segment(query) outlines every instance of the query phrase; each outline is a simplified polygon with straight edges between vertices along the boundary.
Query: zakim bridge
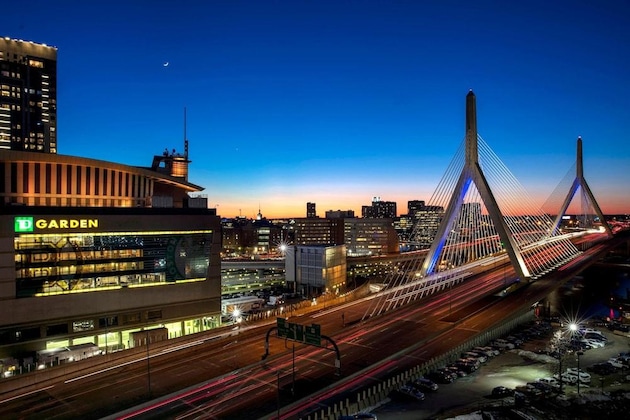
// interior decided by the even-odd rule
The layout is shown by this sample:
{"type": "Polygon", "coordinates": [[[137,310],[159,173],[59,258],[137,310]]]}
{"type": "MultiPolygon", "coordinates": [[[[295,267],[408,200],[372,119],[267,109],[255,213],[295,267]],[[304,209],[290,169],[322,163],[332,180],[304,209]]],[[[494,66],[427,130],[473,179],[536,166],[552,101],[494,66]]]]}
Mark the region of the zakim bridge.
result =
{"type": "MultiPolygon", "coordinates": [[[[391,271],[384,281],[382,290],[372,299],[372,303],[364,315],[365,319],[458,284],[487,267],[510,263],[516,275],[509,282],[523,284],[537,279],[578,257],[581,253],[571,240],[576,236],[597,229],[606,239],[614,236],[584,177],[582,155],[582,139],[578,137],[576,162],[552,194],[546,204],[564,196],[557,208],[555,219],[533,204],[527,193],[514,176],[477,132],[476,109],[476,98],[472,90],[466,96],[465,137],[427,205],[437,210],[441,217],[437,232],[429,232],[434,238],[427,253],[417,253],[418,257],[391,271]],[[579,198],[579,210],[578,221],[580,230],[566,233],[560,229],[560,224],[571,203],[579,198]]],[[[426,227],[419,222],[414,229],[412,239],[427,235],[426,227]]]]}

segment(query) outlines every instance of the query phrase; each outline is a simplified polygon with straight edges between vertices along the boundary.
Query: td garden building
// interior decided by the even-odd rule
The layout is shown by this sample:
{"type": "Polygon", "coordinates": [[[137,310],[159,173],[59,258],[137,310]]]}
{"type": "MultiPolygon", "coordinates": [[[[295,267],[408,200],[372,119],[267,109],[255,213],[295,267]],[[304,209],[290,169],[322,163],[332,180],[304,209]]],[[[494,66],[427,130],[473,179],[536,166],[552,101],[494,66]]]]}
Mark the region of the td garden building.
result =
{"type": "Polygon", "coordinates": [[[220,220],[214,209],[208,209],[206,198],[190,197],[189,193],[200,192],[201,188],[187,181],[188,155],[165,152],[160,156],[155,156],[151,167],[135,167],[84,158],[50,154],[0,150],[0,323],[0,358],[19,357],[41,350],[93,343],[102,350],[112,351],[140,345],[139,336],[160,340],[191,334],[215,327],[220,323],[220,220]]]}

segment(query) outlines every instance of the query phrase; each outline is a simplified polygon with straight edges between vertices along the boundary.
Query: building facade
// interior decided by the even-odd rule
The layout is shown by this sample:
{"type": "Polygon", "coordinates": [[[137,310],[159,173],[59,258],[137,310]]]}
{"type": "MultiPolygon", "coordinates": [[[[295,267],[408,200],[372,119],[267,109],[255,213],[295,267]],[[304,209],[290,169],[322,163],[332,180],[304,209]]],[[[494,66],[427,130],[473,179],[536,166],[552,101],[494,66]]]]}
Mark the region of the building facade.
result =
{"type": "Polygon", "coordinates": [[[27,151],[43,153],[57,153],[57,79],[56,75],[57,49],[48,45],[0,37],[0,149],[27,151]]]}
{"type": "Polygon", "coordinates": [[[93,343],[103,350],[110,351],[135,346],[138,331],[160,330],[160,334],[150,336],[172,338],[219,326],[221,287],[220,271],[221,225],[215,209],[207,209],[207,199],[189,197],[187,193],[198,192],[201,188],[187,181],[187,165],[174,170],[169,158],[182,157],[169,154],[159,158],[160,165],[142,168],[70,156],[0,150],[0,174],[4,175],[0,187],[0,300],[0,357],[23,357],[30,353],[59,347],[93,343]]]}
{"type": "Polygon", "coordinates": [[[317,216],[316,207],[316,203],[312,202],[307,202],[306,209],[306,217],[309,218],[316,218],[317,216]]]}
{"type": "Polygon", "coordinates": [[[354,218],[355,216],[354,211],[352,210],[329,210],[325,212],[325,216],[327,219],[348,218],[354,218]]]}
{"type": "Polygon", "coordinates": [[[400,252],[399,247],[398,238],[393,224],[392,219],[382,218],[375,219],[365,218],[353,218],[351,219],[344,219],[344,243],[349,257],[386,255],[400,252]]]}
{"type": "Polygon", "coordinates": [[[347,272],[346,255],[345,245],[327,246],[290,246],[286,254],[285,265],[287,283],[292,286],[295,291],[305,297],[315,297],[327,292],[337,293],[345,289],[347,272]]]}
{"type": "Polygon", "coordinates": [[[387,218],[394,219],[397,215],[397,206],[396,202],[384,201],[381,200],[380,197],[374,197],[370,206],[362,206],[362,218],[387,218]]]}

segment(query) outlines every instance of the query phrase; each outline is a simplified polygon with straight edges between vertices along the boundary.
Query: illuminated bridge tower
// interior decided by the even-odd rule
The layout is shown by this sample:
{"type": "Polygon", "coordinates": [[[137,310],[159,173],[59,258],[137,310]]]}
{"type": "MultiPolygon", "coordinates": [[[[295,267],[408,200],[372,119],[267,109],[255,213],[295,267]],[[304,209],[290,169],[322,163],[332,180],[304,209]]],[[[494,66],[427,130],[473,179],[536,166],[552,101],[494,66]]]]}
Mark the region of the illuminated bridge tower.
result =
{"type": "Polygon", "coordinates": [[[466,97],[466,123],[465,146],[465,162],[437,233],[423,264],[421,274],[425,276],[434,272],[439,259],[447,240],[449,229],[454,223],[464,203],[464,199],[472,182],[476,186],[501,241],[503,243],[518,276],[523,279],[531,277],[523,258],[513,238],[510,234],[507,226],[485,176],[480,166],[478,158],[477,126],[476,113],[476,97],[471,89],[466,97]]]}
{"type": "Polygon", "coordinates": [[[477,133],[476,108],[476,98],[471,89],[466,98],[466,130],[463,150],[458,153],[441,182],[431,203],[445,208],[442,220],[428,253],[416,275],[422,278],[439,273],[441,278],[449,277],[456,281],[466,275],[466,269],[475,264],[485,265],[499,262],[499,258],[507,254],[517,276],[522,281],[536,279],[577,256],[579,252],[568,238],[557,233],[553,228],[553,221],[539,208],[534,205],[516,179],[477,133]]]}
{"type": "Polygon", "coordinates": [[[584,220],[588,218],[587,214],[590,208],[594,211],[596,217],[598,217],[607,234],[612,237],[613,233],[605,219],[601,210],[583,174],[582,138],[578,137],[577,142],[576,175],[571,186],[554,222],[553,227],[554,231],[558,229],[561,221],[579,188],[581,188],[581,193],[582,215],[584,215],[584,220]]]}
{"type": "MultiPolygon", "coordinates": [[[[477,133],[475,94],[471,90],[466,96],[466,130],[464,139],[427,205],[440,221],[437,228],[430,227],[429,236],[433,238],[429,250],[412,256],[396,270],[391,270],[383,282],[378,298],[373,300],[364,317],[370,317],[453,286],[466,280],[475,273],[511,264],[516,276],[504,274],[502,282],[495,282],[494,287],[506,290],[513,282],[534,280],[577,257],[580,253],[567,237],[559,234],[552,229],[553,222],[550,217],[534,205],[516,179],[477,133]]],[[[427,224],[417,223],[412,234],[411,243],[427,243],[427,224]]]]}

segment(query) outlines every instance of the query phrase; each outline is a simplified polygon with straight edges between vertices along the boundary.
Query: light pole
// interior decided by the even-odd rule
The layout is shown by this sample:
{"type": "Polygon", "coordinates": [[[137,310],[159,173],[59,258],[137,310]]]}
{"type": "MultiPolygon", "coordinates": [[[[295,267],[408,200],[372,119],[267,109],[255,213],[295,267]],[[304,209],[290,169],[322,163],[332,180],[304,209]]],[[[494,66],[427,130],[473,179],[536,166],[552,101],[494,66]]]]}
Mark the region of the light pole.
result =
{"type": "Polygon", "coordinates": [[[149,401],[152,397],[151,384],[150,371],[150,367],[149,346],[149,331],[150,330],[146,329],[146,348],[147,368],[148,388],[149,401]]]}
{"type": "Polygon", "coordinates": [[[240,334],[240,327],[242,319],[240,309],[236,308],[235,310],[234,308],[232,315],[233,319],[237,324],[237,335],[236,342],[238,342],[238,338],[240,334]]]}
{"type": "Polygon", "coordinates": [[[277,373],[277,419],[279,420],[280,418],[280,371],[278,368],[277,373]]]}
{"type": "Polygon", "coordinates": [[[583,353],[582,351],[578,351],[576,352],[577,358],[577,370],[578,374],[577,389],[577,393],[579,396],[580,392],[580,372],[581,374],[580,367],[580,356],[584,354],[583,353]]]}

